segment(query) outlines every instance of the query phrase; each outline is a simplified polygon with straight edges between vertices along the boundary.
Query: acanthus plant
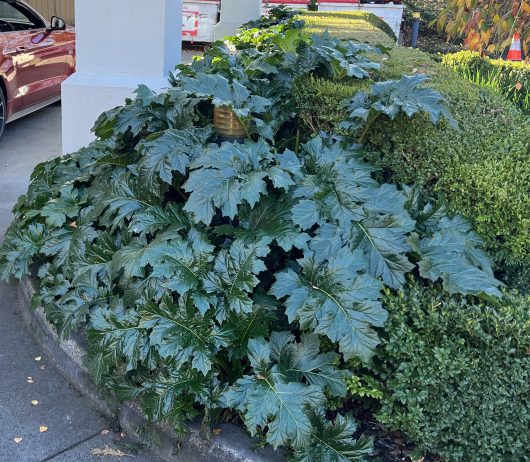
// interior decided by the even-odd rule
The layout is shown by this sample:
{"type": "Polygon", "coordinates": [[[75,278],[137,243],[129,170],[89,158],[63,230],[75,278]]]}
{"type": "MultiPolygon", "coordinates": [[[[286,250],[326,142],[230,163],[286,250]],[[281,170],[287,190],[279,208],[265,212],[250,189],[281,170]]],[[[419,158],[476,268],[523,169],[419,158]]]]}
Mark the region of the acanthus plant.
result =
{"type": "MultiPolygon", "coordinates": [[[[382,287],[401,288],[407,274],[442,282],[446,291],[483,296],[501,296],[488,258],[480,249],[481,241],[462,217],[447,217],[443,210],[421,202],[414,190],[373,180],[374,168],[363,160],[362,148],[345,135],[322,134],[302,141],[296,122],[296,109],[289,101],[293,80],[310,74],[335,78],[366,78],[379,67],[364,56],[373,48],[324,36],[305,40],[298,30],[273,36],[262,49],[232,50],[217,43],[204,58],[174,77],[175,87],[158,95],[141,86],[134,100],[101,116],[94,129],[100,139],[78,152],[37,166],[28,191],[15,208],[16,216],[0,252],[0,268],[2,277],[37,275],[41,284],[35,302],[43,305],[48,317],[64,335],[82,326],[88,330],[93,376],[113,389],[124,399],[139,399],[150,418],[168,421],[183,433],[186,421],[197,415],[213,416],[225,407],[240,414],[251,435],[259,435],[275,447],[291,447],[296,461],[361,461],[371,451],[368,439],[354,440],[355,424],[349,410],[333,415],[326,412],[326,401],[346,398],[347,359],[355,357],[368,362],[379,344],[377,330],[388,317],[382,303],[382,287]],[[211,121],[211,104],[231,107],[246,125],[250,136],[243,142],[216,143],[211,121]]],[[[389,113],[426,111],[448,117],[440,95],[434,92],[414,106],[419,87],[408,82],[393,82],[391,86],[400,90],[400,103],[389,113]]],[[[352,100],[352,118],[366,120],[365,114],[389,104],[372,91],[370,107],[352,100]]]]}

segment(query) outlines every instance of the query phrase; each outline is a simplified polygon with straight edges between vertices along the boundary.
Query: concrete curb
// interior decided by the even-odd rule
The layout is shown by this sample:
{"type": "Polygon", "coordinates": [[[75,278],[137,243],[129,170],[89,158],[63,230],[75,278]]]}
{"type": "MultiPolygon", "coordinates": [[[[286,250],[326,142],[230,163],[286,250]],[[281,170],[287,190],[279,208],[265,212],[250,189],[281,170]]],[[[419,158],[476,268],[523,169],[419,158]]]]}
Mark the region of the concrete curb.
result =
{"type": "Polygon", "coordinates": [[[110,392],[104,391],[93,382],[84,360],[86,355],[85,341],[81,334],[74,335],[68,340],[60,340],[53,326],[46,320],[43,308],[32,309],[31,302],[36,286],[28,277],[20,282],[18,290],[20,311],[33,336],[44,352],[74,388],[90,400],[92,405],[109,419],[117,419],[122,429],[145,440],[146,435],[150,435],[149,439],[157,441],[155,449],[163,459],[170,461],[185,462],[282,462],[286,460],[284,454],[269,448],[257,450],[252,449],[253,442],[240,427],[230,424],[221,425],[222,432],[206,441],[200,434],[200,422],[194,422],[189,425],[186,437],[182,441],[171,428],[163,424],[150,423],[136,403],[127,402],[119,404],[110,392]]]}

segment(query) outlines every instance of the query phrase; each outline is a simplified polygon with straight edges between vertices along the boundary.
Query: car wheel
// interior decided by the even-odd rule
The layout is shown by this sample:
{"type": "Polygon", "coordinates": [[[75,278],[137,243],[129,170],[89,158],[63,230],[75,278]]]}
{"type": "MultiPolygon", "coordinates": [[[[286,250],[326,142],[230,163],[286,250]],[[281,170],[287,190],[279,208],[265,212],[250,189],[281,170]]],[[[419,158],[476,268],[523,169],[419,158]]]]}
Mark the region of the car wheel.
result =
{"type": "Polygon", "coordinates": [[[0,137],[1,139],[5,129],[7,113],[7,109],[4,95],[2,90],[0,87],[0,137]]]}

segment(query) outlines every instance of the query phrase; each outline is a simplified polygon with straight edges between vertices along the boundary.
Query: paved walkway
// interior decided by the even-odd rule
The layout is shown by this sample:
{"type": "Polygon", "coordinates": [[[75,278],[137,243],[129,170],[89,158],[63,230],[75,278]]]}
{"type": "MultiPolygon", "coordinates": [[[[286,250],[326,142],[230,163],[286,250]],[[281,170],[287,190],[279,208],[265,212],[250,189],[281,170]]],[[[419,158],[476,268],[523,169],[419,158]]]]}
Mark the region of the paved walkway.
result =
{"type": "MultiPolygon", "coordinates": [[[[138,453],[132,449],[130,439],[112,431],[110,423],[90,406],[89,402],[72,388],[42,353],[28,331],[18,311],[16,282],[8,284],[0,281],[0,462],[33,462],[104,461],[133,460],[137,462],[155,462],[161,460],[147,450],[138,453]],[[135,455],[134,459],[126,456],[98,456],[109,450],[128,455],[135,455]]],[[[0,243],[12,218],[10,210],[19,196],[26,191],[30,175],[35,165],[60,154],[60,105],[57,104],[9,125],[0,144],[0,243]]]]}

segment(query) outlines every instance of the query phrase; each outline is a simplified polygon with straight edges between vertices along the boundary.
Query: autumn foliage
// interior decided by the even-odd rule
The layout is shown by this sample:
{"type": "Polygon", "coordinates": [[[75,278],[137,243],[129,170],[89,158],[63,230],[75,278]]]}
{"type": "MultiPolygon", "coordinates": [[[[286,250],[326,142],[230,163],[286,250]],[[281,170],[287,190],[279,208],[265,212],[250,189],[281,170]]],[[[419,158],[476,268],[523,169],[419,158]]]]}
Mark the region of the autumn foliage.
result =
{"type": "Polygon", "coordinates": [[[510,45],[513,33],[519,32],[521,36],[521,43],[524,54],[527,57],[530,46],[530,0],[448,0],[448,6],[442,11],[437,24],[448,33],[449,37],[463,37],[466,45],[471,49],[486,54],[501,56],[510,45]]]}

